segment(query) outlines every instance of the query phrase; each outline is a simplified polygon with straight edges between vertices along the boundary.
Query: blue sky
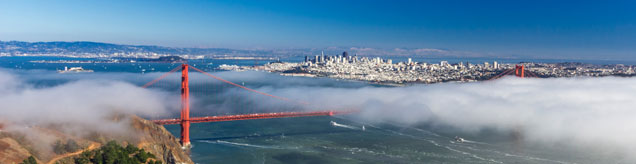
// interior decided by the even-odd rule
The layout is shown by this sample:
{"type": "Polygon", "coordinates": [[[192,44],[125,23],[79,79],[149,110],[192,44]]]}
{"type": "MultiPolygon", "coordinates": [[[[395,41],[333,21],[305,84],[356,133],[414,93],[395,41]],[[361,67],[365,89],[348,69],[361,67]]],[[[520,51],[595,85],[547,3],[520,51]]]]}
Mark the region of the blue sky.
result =
{"type": "Polygon", "coordinates": [[[430,48],[481,54],[494,54],[498,56],[539,56],[546,57],[631,59],[636,57],[636,1],[545,1],[537,0],[521,1],[452,1],[373,1],[369,0],[353,1],[240,1],[232,0],[210,1],[131,1],[123,0],[101,1],[38,1],[0,1],[0,40],[41,41],[92,41],[129,44],[141,44],[184,47],[270,48],[321,48],[333,46],[348,47],[397,48],[430,48]]]}

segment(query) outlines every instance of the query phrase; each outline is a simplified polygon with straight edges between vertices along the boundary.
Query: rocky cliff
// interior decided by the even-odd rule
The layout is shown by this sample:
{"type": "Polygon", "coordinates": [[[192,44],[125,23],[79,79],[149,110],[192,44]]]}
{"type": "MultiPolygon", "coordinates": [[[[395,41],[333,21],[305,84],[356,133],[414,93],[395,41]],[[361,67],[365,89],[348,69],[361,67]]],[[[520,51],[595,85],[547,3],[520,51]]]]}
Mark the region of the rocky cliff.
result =
{"type": "Polygon", "coordinates": [[[25,159],[31,156],[35,157],[38,163],[73,163],[73,159],[77,157],[84,151],[97,149],[110,140],[114,140],[125,145],[132,144],[150,153],[155,155],[157,160],[163,163],[180,163],[189,164],[193,163],[189,157],[188,152],[182,148],[177,139],[162,126],[157,125],[147,120],[134,116],[117,116],[113,120],[130,126],[127,134],[116,133],[92,132],[82,135],[74,134],[70,134],[58,125],[47,127],[11,126],[6,127],[0,125],[0,163],[5,164],[20,163],[25,159]],[[37,131],[37,135],[33,135],[33,131],[37,131]]]}
{"type": "Polygon", "coordinates": [[[133,127],[138,130],[144,134],[140,138],[140,142],[136,143],[137,146],[144,149],[149,152],[153,153],[158,158],[167,163],[193,163],[188,155],[186,149],[182,149],[180,144],[177,138],[176,138],[162,126],[154,124],[154,123],[148,120],[142,119],[135,116],[132,122],[133,127]]]}

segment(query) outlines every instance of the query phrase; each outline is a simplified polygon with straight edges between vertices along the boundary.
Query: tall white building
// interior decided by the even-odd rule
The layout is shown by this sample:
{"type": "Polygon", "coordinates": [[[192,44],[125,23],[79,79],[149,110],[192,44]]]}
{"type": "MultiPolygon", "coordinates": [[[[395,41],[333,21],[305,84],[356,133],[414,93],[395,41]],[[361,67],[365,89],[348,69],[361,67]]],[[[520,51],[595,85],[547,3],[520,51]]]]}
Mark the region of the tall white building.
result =
{"type": "Polygon", "coordinates": [[[440,66],[444,66],[448,65],[448,61],[440,61],[440,66]]]}
{"type": "Polygon", "coordinates": [[[321,58],[320,56],[321,61],[319,62],[323,63],[325,62],[325,60],[324,51],[321,51],[321,58]]]}

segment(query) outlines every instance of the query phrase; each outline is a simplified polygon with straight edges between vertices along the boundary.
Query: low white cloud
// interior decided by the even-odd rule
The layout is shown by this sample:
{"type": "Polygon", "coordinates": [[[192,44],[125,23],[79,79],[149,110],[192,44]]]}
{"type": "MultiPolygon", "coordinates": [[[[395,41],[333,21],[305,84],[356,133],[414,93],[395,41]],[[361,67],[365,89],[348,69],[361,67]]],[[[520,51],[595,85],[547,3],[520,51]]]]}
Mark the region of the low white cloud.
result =
{"type": "Polygon", "coordinates": [[[355,51],[361,51],[359,52],[366,51],[374,51],[377,49],[366,47],[353,47],[349,48],[350,50],[355,51]]]}
{"type": "Polygon", "coordinates": [[[167,115],[169,105],[165,100],[169,98],[165,93],[149,89],[144,89],[126,82],[105,80],[78,80],[52,86],[34,86],[15,75],[0,69],[0,123],[4,124],[3,131],[21,133],[38,146],[39,151],[45,153],[50,151],[50,143],[58,139],[55,135],[39,129],[42,128],[53,128],[71,136],[80,137],[85,137],[91,133],[97,133],[115,136],[127,136],[137,134],[136,130],[132,128],[126,120],[114,121],[115,115],[128,115],[133,114],[148,117],[167,115]]]}
{"type": "Polygon", "coordinates": [[[439,49],[425,48],[420,48],[418,49],[414,49],[413,52],[418,53],[445,53],[448,51],[439,49]]]}
{"type": "MultiPolygon", "coordinates": [[[[452,83],[391,88],[381,87],[348,88],[316,87],[264,88],[259,89],[276,95],[293,98],[311,103],[310,109],[340,109],[357,108],[363,111],[355,116],[369,122],[397,122],[409,125],[427,124],[453,127],[469,133],[487,129],[507,133],[520,133],[525,141],[529,142],[553,144],[560,143],[599,148],[617,149],[626,153],[636,153],[636,141],[631,138],[636,138],[636,78],[603,77],[605,78],[566,78],[534,79],[504,78],[499,80],[474,83],[452,83]]],[[[264,100],[257,95],[249,95],[256,102],[264,100]]],[[[274,108],[275,104],[261,103],[274,108]]]]}

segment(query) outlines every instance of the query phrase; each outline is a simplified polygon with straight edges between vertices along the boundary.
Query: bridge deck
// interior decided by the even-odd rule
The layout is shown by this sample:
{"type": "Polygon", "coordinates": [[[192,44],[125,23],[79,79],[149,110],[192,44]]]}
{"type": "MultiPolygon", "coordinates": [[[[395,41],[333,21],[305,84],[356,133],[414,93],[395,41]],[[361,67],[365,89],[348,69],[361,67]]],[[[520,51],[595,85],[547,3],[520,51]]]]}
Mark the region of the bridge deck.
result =
{"type": "MultiPolygon", "coordinates": [[[[190,117],[190,123],[212,122],[233,121],[240,120],[263,119],[277,118],[294,117],[322,116],[330,116],[334,115],[347,114],[352,113],[357,111],[354,110],[350,110],[346,111],[321,111],[299,112],[288,112],[266,113],[245,114],[235,115],[216,116],[198,117],[190,117]]],[[[180,119],[162,119],[158,120],[153,120],[153,122],[160,125],[175,124],[181,124],[182,120],[180,119]]]]}

